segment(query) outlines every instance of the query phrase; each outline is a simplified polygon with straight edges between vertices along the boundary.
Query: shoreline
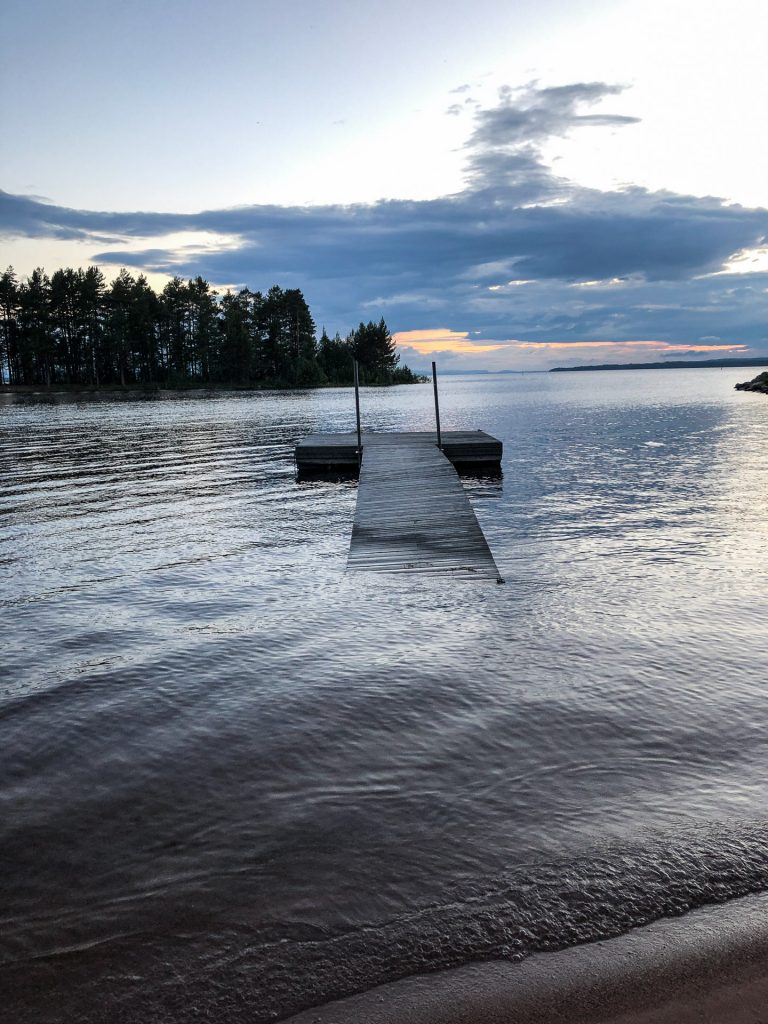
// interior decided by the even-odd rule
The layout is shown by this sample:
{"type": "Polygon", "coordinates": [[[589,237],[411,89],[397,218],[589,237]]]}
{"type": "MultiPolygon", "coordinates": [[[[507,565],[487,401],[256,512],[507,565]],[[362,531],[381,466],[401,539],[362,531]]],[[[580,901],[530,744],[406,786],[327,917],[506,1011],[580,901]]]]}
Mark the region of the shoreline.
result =
{"type": "Polygon", "coordinates": [[[493,961],[471,964],[429,975],[411,976],[341,1000],[314,1007],[283,1020],[287,1024],[468,1024],[758,1024],[768,1022],[768,899],[768,892],[694,910],[678,918],[665,918],[613,938],[552,952],[538,953],[520,962],[493,961]]]}
{"type": "MultiPolygon", "coordinates": [[[[0,395],[21,396],[54,396],[59,395],[76,396],[123,395],[156,395],[168,393],[293,391],[309,391],[339,389],[354,389],[354,383],[330,383],[303,385],[272,382],[245,385],[231,384],[186,384],[177,386],[145,384],[92,386],[36,385],[0,385],[0,395]]],[[[361,383],[360,387],[381,389],[406,385],[430,383],[428,379],[417,379],[409,382],[375,383],[361,383]]]]}
{"type": "Polygon", "coordinates": [[[732,369],[768,366],[768,355],[753,357],[699,360],[672,360],[637,363],[614,363],[553,367],[547,372],[583,372],[624,370],[671,369],[732,369]]]}
{"type": "Polygon", "coordinates": [[[755,393],[768,394],[768,372],[763,372],[751,380],[746,382],[738,383],[734,386],[736,390],[751,392],[755,393]]]}

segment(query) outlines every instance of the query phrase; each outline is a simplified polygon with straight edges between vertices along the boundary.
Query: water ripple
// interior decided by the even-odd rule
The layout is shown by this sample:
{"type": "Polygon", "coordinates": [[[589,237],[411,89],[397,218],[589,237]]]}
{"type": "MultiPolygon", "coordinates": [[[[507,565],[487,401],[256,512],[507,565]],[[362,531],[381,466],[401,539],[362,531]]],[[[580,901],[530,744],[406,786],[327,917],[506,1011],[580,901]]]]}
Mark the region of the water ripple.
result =
{"type": "MultiPolygon", "coordinates": [[[[0,679],[0,846],[6,899],[0,915],[4,977],[15,1019],[82,1019],[181,1021],[192,1001],[213,1019],[260,1021],[406,973],[488,956],[511,956],[615,933],[651,918],[766,887],[763,825],[768,714],[764,698],[768,452],[763,443],[768,405],[734,392],[726,371],[448,379],[442,403],[446,429],[484,428],[505,441],[504,479],[465,482],[507,586],[496,587],[380,577],[375,585],[343,575],[356,491],[355,484],[294,483],[292,445],[305,432],[350,429],[348,391],[0,404],[0,589],[4,638],[0,679]]],[[[365,424],[376,429],[429,429],[426,388],[365,391],[365,424]]]]}

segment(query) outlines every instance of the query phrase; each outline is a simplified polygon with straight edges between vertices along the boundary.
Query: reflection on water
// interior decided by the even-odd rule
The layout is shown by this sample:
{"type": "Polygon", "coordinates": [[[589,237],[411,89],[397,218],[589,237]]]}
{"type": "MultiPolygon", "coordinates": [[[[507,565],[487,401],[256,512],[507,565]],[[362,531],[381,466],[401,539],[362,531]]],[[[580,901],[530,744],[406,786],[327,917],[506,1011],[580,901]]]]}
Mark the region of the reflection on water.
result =
{"type": "MultiPolygon", "coordinates": [[[[351,429],[351,395],[343,390],[46,402],[24,399],[0,405],[0,594],[3,604],[3,652],[0,673],[0,844],[3,859],[2,972],[15,1020],[189,1020],[190,1004],[202,1018],[259,1021],[411,971],[608,935],[666,912],[764,887],[766,707],[764,697],[768,451],[763,443],[768,401],[732,391],[740,370],[446,378],[441,405],[445,429],[484,429],[505,441],[504,481],[464,481],[507,586],[377,577],[374,584],[343,576],[356,484],[295,483],[291,447],[306,432],[351,429]]],[[[378,430],[431,428],[427,387],[364,391],[365,426],[378,430]]]]}

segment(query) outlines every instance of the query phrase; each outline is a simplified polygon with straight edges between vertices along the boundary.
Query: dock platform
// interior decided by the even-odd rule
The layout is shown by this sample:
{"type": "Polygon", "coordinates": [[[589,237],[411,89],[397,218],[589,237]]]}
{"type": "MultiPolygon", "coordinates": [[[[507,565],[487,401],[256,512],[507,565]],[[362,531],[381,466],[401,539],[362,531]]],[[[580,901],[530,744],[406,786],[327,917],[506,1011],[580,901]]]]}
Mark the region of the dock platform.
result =
{"type": "MultiPolygon", "coordinates": [[[[295,458],[299,479],[308,479],[314,476],[334,475],[357,476],[358,470],[357,437],[355,433],[309,435],[301,439],[295,449],[295,458]]],[[[473,431],[443,431],[441,435],[444,454],[458,472],[465,475],[501,475],[502,442],[481,430],[473,431]]],[[[397,437],[400,443],[437,445],[437,432],[409,432],[393,434],[363,432],[362,437],[363,452],[369,443],[378,443],[383,438],[391,439],[397,437]]]]}
{"type": "MultiPolygon", "coordinates": [[[[346,571],[400,573],[480,578],[503,582],[487,542],[456,470],[470,466],[499,471],[502,443],[482,431],[442,433],[444,451],[439,450],[434,433],[364,433],[356,509],[346,571]]],[[[357,470],[357,437],[353,435],[315,435],[304,439],[296,449],[297,467],[357,470]]]]}

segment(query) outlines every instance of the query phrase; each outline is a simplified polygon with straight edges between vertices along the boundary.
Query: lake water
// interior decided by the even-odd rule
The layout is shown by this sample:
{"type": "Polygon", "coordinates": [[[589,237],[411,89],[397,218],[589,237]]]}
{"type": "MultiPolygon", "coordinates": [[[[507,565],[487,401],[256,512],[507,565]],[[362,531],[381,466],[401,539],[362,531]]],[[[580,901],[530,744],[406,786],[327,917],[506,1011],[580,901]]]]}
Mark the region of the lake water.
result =
{"type": "MultiPolygon", "coordinates": [[[[768,399],[732,390],[757,369],[466,376],[441,380],[443,429],[484,429],[504,441],[503,480],[464,482],[506,583],[344,574],[357,484],[295,483],[292,445],[307,432],[352,429],[351,391],[162,395],[149,399],[0,399],[0,594],[3,608],[0,683],[0,988],[13,1021],[265,1022],[392,978],[484,958],[511,957],[615,934],[665,914],[768,888],[768,702],[765,695],[768,646],[768,399]]],[[[431,429],[431,388],[413,386],[362,392],[364,426],[380,431],[431,429]]]]}

